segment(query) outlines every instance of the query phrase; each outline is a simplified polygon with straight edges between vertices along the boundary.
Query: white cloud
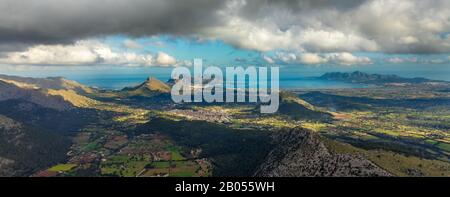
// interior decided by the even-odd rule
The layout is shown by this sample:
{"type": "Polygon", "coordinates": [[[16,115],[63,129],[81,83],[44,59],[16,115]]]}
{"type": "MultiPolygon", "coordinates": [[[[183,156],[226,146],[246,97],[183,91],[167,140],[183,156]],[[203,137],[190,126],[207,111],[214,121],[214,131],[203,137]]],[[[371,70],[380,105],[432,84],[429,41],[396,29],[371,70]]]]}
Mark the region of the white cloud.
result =
{"type": "Polygon", "coordinates": [[[165,66],[169,65],[173,65],[177,63],[177,60],[173,57],[166,53],[162,52],[158,52],[158,54],[156,60],[156,64],[165,66]]]}
{"type": "Polygon", "coordinates": [[[403,44],[407,45],[414,44],[419,42],[419,39],[413,36],[404,36],[406,37],[401,37],[400,39],[400,43],[403,44]]]}
{"type": "Polygon", "coordinates": [[[261,51],[282,50],[291,50],[304,52],[325,53],[357,52],[361,51],[370,52],[405,53],[433,53],[450,51],[450,39],[443,36],[450,31],[450,0],[434,0],[430,1],[412,0],[407,1],[387,0],[362,1],[361,5],[336,10],[336,3],[324,3],[316,7],[296,1],[291,1],[290,7],[282,6],[283,2],[277,4],[269,1],[262,1],[262,3],[256,3],[250,0],[242,1],[235,0],[217,14],[225,20],[223,26],[211,26],[200,29],[200,35],[215,39],[220,39],[235,46],[242,48],[261,51]],[[299,6],[297,11],[295,6],[299,6]]]}
{"type": "Polygon", "coordinates": [[[315,52],[353,51],[378,51],[378,46],[376,42],[365,38],[353,32],[345,32],[340,30],[328,29],[321,27],[314,28],[310,27],[305,28],[300,24],[293,24],[287,29],[282,31],[272,18],[267,18],[261,21],[248,21],[242,18],[233,15],[233,11],[227,12],[221,12],[222,16],[229,19],[224,27],[210,27],[203,30],[202,34],[214,39],[219,39],[232,44],[241,48],[262,51],[267,51],[279,49],[286,50],[291,50],[315,52]]]}
{"type": "Polygon", "coordinates": [[[38,45],[31,47],[24,51],[20,52],[8,52],[4,58],[0,58],[0,63],[14,65],[93,65],[114,65],[137,66],[162,66],[173,65],[177,63],[176,59],[168,54],[163,52],[158,52],[156,59],[154,58],[152,54],[142,54],[130,52],[116,51],[107,45],[97,41],[91,40],[83,40],[70,45],[38,45]]]}
{"type": "Polygon", "coordinates": [[[396,57],[391,57],[393,58],[388,58],[384,60],[387,61],[387,62],[395,64],[400,63],[415,63],[419,60],[415,57],[404,58],[396,57]]]}
{"type": "Polygon", "coordinates": [[[123,44],[126,48],[131,49],[140,49],[144,47],[135,41],[128,39],[124,41],[123,44]]]}
{"type": "Polygon", "coordinates": [[[320,55],[312,53],[303,53],[302,55],[301,53],[299,60],[301,63],[308,64],[317,64],[326,63],[328,60],[325,58],[320,56],[320,55]]]}
{"type": "Polygon", "coordinates": [[[193,64],[193,62],[189,60],[185,60],[181,61],[178,61],[174,64],[172,65],[175,67],[183,67],[181,66],[187,67],[191,67],[193,64]]]}
{"type": "Polygon", "coordinates": [[[349,65],[362,64],[360,65],[370,64],[372,63],[371,59],[367,57],[359,57],[347,52],[342,52],[344,53],[337,53],[329,54],[327,55],[327,59],[332,62],[342,65],[349,65]]]}
{"type": "Polygon", "coordinates": [[[438,59],[431,59],[427,61],[427,63],[436,64],[441,64],[446,62],[442,59],[436,58],[438,59]]]}
{"type": "Polygon", "coordinates": [[[296,54],[292,52],[276,52],[275,60],[276,59],[284,63],[297,63],[297,54],[296,54]]]}
{"type": "Polygon", "coordinates": [[[318,52],[324,52],[347,51],[377,51],[378,47],[377,43],[371,40],[366,39],[358,35],[335,30],[331,31],[310,29],[306,30],[300,30],[298,33],[300,38],[292,44],[298,44],[303,46],[304,50],[318,52]]]}
{"type": "Polygon", "coordinates": [[[21,52],[17,52],[7,53],[5,58],[0,59],[0,62],[10,64],[63,64],[67,65],[78,64],[84,64],[95,63],[101,60],[102,58],[98,52],[99,51],[105,51],[104,46],[97,44],[99,43],[83,42],[78,42],[74,44],[69,46],[59,45],[38,45],[30,48],[25,51],[21,52]]]}
{"type": "Polygon", "coordinates": [[[269,64],[274,64],[275,62],[272,58],[266,55],[263,55],[261,56],[264,61],[269,64]]]}
{"type": "Polygon", "coordinates": [[[356,56],[352,54],[347,52],[337,53],[321,53],[323,54],[315,53],[302,53],[282,52],[278,52],[273,59],[280,62],[287,64],[327,64],[350,65],[361,65],[372,64],[372,60],[367,57],[356,56]]]}

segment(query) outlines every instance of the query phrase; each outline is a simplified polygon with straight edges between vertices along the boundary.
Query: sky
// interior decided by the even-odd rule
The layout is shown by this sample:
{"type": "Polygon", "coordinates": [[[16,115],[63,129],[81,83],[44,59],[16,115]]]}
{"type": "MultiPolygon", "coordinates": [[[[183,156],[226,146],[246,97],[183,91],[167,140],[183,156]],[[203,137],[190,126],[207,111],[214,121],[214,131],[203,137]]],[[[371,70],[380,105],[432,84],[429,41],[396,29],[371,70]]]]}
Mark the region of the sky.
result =
{"type": "MultiPolygon", "coordinates": [[[[446,72],[450,75],[450,1],[446,0],[240,0],[83,0],[0,0],[0,73],[37,73],[43,75],[56,70],[60,73],[106,72],[104,70],[118,70],[119,73],[148,68],[171,68],[179,66],[192,66],[192,58],[202,58],[205,65],[225,66],[238,65],[247,66],[276,65],[293,72],[314,69],[322,72],[338,70],[365,70],[384,73],[412,71],[418,75],[428,72],[446,72]]],[[[440,79],[449,77],[441,74],[440,79]]]]}

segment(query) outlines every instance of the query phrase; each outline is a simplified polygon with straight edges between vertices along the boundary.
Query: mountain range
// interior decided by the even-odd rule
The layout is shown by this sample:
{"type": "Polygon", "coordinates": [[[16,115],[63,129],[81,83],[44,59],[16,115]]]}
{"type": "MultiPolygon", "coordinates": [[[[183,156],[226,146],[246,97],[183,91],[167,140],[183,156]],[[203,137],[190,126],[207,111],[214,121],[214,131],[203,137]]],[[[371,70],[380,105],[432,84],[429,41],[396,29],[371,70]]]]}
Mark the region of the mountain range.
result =
{"type": "Polygon", "coordinates": [[[336,81],[340,81],[352,83],[375,84],[380,85],[390,83],[415,83],[438,82],[442,82],[444,81],[425,79],[427,78],[406,78],[395,75],[370,74],[358,71],[349,73],[335,72],[325,73],[317,79],[336,81]]]}
{"type": "MultiPolygon", "coordinates": [[[[257,113],[258,104],[245,103],[233,104],[222,103],[174,104],[170,98],[171,82],[165,83],[151,77],[139,85],[118,90],[104,90],[88,87],[73,81],[59,77],[45,78],[34,78],[0,75],[0,176],[29,176],[59,163],[69,163],[74,166],[73,160],[84,158],[86,154],[96,155],[102,158],[92,161],[91,165],[102,165],[102,160],[108,160],[100,155],[109,154],[108,158],[117,156],[122,150],[114,152],[107,148],[112,146],[108,139],[123,139],[116,134],[119,130],[129,141],[140,139],[142,135],[164,135],[186,150],[201,150],[200,156],[211,162],[213,172],[219,176],[393,176],[392,171],[382,167],[364,154],[344,153],[340,150],[354,150],[352,146],[315,133],[314,129],[332,124],[351,115],[338,114],[333,110],[369,110],[394,106],[409,107],[420,101],[426,108],[433,107],[436,102],[425,100],[380,100],[356,97],[347,97],[315,92],[300,95],[286,91],[281,91],[279,111],[275,114],[265,115],[257,113]],[[87,140],[85,147],[80,149],[75,148],[80,138],[87,140]],[[226,121],[216,121],[218,117],[225,117],[226,121]],[[81,137],[85,131],[90,137],[81,137]]],[[[327,73],[320,77],[321,79],[373,84],[398,83],[423,83],[436,81],[420,78],[407,79],[392,75],[382,75],[355,72],[351,73],[327,73]]],[[[94,169],[87,174],[98,175],[99,171],[94,169]]],[[[436,152],[442,151],[436,147],[430,147],[436,152]]],[[[342,129],[347,127],[333,127],[333,130],[342,129]]],[[[439,103],[446,105],[447,99],[439,103]]],[[[77,172],[72,172],[75,177],[77,172]]]]}

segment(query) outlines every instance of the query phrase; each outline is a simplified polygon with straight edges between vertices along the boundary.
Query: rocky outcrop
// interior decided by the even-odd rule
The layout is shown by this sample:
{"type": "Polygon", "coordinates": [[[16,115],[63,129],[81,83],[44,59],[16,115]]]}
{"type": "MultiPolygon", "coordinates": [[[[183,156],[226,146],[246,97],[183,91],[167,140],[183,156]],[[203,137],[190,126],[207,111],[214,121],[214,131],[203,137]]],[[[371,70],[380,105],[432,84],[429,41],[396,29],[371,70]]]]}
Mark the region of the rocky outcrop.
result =
{"type": "Polygon", "coordinates": [[[15,161],[5,158],[0,157],[0,177],[9,177],[14,175],[14,171],[13,166],[15,162],[15,161]]]}
{"type": "Polygon", "coordinates": [[[377,166],[370,161],[359,155],[334,153],[328,149],[322,141],[319,136],[301,128],[298,128],[290,130],[277,132],[274,136],[274,141],[280,144],[268,154],[266,161],[259,167],[254,176],[271,177],[309,177],[313,176],[328,177],[332,176],[339,177],[366,176],[390,176],[390,174],[377,166]]]}

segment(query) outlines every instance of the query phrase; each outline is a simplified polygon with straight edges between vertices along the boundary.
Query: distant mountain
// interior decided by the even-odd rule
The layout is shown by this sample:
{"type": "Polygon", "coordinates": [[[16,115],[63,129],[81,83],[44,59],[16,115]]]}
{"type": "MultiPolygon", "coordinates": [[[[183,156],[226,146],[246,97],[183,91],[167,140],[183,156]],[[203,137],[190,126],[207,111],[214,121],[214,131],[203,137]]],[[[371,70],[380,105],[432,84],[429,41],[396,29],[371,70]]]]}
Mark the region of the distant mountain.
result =
{"type": "Polygon", "coordinates": [[[45,78],[32,78],[0,75],[0,101],[15,99],[29,101],[44,107],[60,110],[69,110],[75,107],[89,107],[98,102],[83,95],[93,93],[94,90],[76,82],[59,77],[45,78]]]}
{"type": "Polygon", "coordinates": [[[75,82],[61,78],[29,78],[0,75],[0,176],[27,176],[41,169],[57,163],[62,162],[66,159],[66,154],[71,144],[69,136],[69,132],[75,132],[86,125],[98,120],[99,116],[96,109],[86,109],[97,101],[82,95],[92,93],[93,90],[75,82]]]}
{"type": "Polygon", "coordinates": [[[128,97],[135,97],[133,96],[140,97],[150,97],[157,96],[157,95],[170,93],[170,86],[159,80],[153,77],[149,77],[146,81],[139,85],[134,87],[128,87],[121,90],[121,93],[128,97]]]}
{"type": "MultiPolygon", "coordinates": [[[[170,78],[172,79],[170,79],[165,83],[168,84],[169,86],[173,86],[176,83],[182,79],[177,79],[177,80],[170,78]]],[[[203,79],[202,82],[203,85],[205,85],[209,83],[215,79],[203,79]]],[[[189,80],[191,83],[192,84],[196,83],[195,82],[195,78],[191,77],[189,80]]]]}
{"type": "Polygon", "coordinates": [[[405,78],[395,75],[391,75],[371,74],[365,73],[358,71],[357,71],[350,73],[346,73],[336,72],[326,73],[318,78],[324,80],[340,81],[352,83],[375,84],[379,85],[383,84],[392,83],[414,83],[437,82],[442,82],[444,81],[432,80],[424,78],[405,78]]]}
{"type": "Polygon", "coordinates": [[[332,116],[328,113],[317,110],[314,106],[303,100],[298,97],[297,95],[286,92],[281,92],[280,97],[280,105],[278,111],[279,114],[285,115],[295,120],[306,120],[321,121],[319,120],[325,121],[330,120],[332,116]]]}
{"type": "Polygon", "coordinates": [[[94,91],[93,89],[74,81],[66,79],[62,77],[55,77],[39,78],[23,77],[15,76],[1,75],[0,73],[0,81],[3,81],[13,83],[18,86],[20,87],[39,88],[43,89],[66,90],[72,90],[78,93],[90,93],[94,91]]]}
{"type": "Polygon", "coordinates": [[[18,99],[28,101],[40,105],[44,107],[50,108],[62,111],[63,110],[68,110],[73,108],[73,105],[69,102],[65,101],[63,97],[59,96],[49,95],[46,89],[42,89],[38,87],[34,87],[17,85],[17,82],[6,82],[0,80],[0,101],[3,101],[13,99],[18,99]]]}

